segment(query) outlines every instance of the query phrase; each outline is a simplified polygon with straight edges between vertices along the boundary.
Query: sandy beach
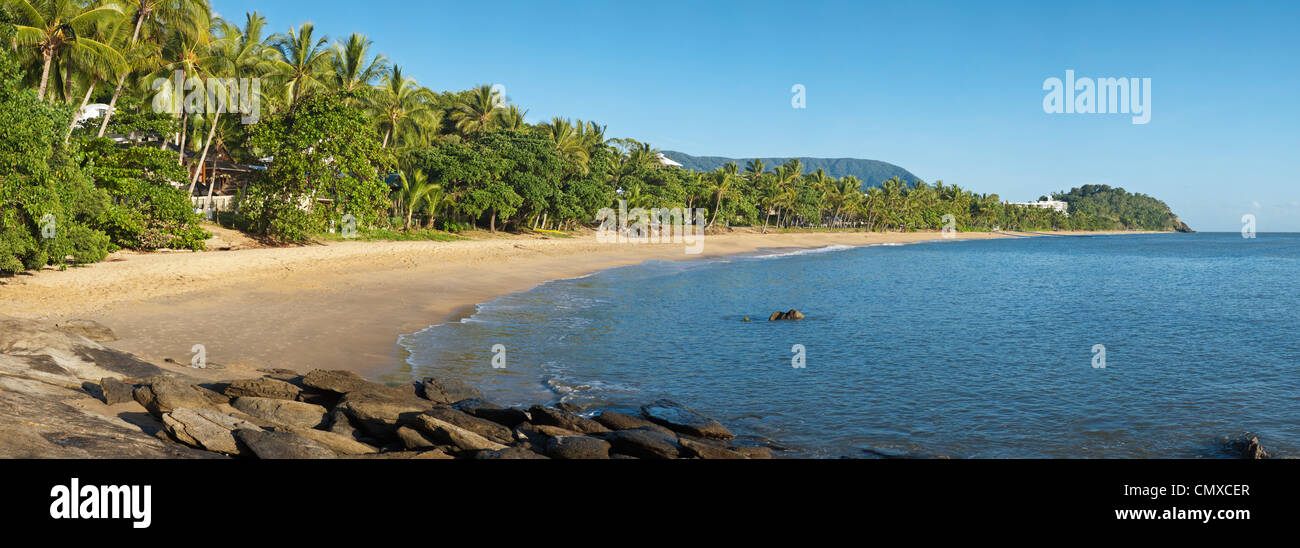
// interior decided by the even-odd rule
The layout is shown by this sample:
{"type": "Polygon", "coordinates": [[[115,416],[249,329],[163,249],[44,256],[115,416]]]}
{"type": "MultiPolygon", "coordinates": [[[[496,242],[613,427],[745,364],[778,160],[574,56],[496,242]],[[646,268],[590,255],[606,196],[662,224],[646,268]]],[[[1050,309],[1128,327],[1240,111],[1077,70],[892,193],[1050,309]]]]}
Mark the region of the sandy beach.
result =
{"type": "MultiPolygon", "coordinates": [[[[211,376],[261,368],[312,369],[346,369],[376,379],[400,371],[405,362],[396,338],[474,311],[474,305],[549,281],[586,275],[599,270],[653,260],[681,260],[775,249],[918,242],[940,238],[938,233],[801,232],[761,234],[754,230],[707,236],[702,254],[687,255],[683,244],[600,244],[591,233],[570,237],[479,234],[468,240],[451,242],[340,242],[300,247],[152,254],[116,253],[103,263],[60,271],[52,269],[0,280],[0,314],[55,322],[85,318],[110,326],[120,339],[108,345],[140,356],[151,362],[189,364],[193,345],[204,344],[211,376]]],[[[959,239],[1005,238],[999,234],[962,233],[959,239]]]]}

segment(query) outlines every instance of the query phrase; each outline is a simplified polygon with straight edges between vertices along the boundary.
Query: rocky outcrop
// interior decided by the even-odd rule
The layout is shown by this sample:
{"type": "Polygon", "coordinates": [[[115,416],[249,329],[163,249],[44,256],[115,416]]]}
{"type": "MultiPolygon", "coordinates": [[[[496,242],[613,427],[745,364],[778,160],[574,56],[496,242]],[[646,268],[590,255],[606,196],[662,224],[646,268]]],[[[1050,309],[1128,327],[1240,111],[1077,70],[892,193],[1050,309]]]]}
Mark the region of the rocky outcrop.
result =
{"type": "Polygon", "coordinates": [[[424,379],[415,385],[416,395],[436,403],[451,404],[465,400],[476,399],[482,399],[483,395],[479,390],[462,381],[449,379],[439,379],[430,377],[424,379]]]}
{"type": "Polygon", "coordinates": [[[240,429],[261,430],[257,425],[231,416],[209,408],[177,408],[164,414],[162,419],[167,432],[178,441],[195,448],[231,455],[246,454],[247,448],[241,445],[234,435],[235,431],[240,429]]]}
{"type": "Polygon", "coordinates": [[[383,441],[397,440],[396,431],[400,422],[409,421],[430,408],[429,402],[398,391],[377,391],[367,388],[363,390],[345,394],[337,405],[354,425],[369,435],[383,441]]]}
{"type": "Polygon", "coordinates": [[[268,377],[253,379],[242,379],[231,382],[224,390],[225,395],[232,398],[250,397],[267,398],[286,400],[298,400],[302,392],[302,388],[285,381],[268,377]]]}
{"type": "Polygon", "coordinates": [[[479,398],[461,400],[455,404],[456,408],[473,416],[507,426],[512,428],[530,420],[529,414],[525,410],[514,408],[505,408],[491,403],[479,398]]]}
{"type": "Polygon", "coordinates": [[[134,390],[133,396],[136,401],[153,415],[160,418],[178,408],[203,409],[215,409],[214,404],[199,388],[190,383],[169,375],[159,375],[150,378],[134,390]]]}
{"type": "Polygon", "coordinates": [[[605,411],[596,417],[596,420],[611,430],[626,430],[640,428],[647,428],[660,431],[667,433],[672,433],[668,429],[642,418],[637,417],[614,411],[605,411]]]}
{"type": "Polygon", "coordinates": [[[609,428],[594,420],[582,417],[575,414],[550,407],[536,405],[529,408],[528,412],[533,423],[539,425],[553,426],[585,434],[608,432],[609,428]]]}
{"type": "Polygon", "coordinates": [[[235,432],[235,437],[260,459],[327,459],[336,457],[335,453],[323,445],[305,437],[286,431],[269,431],[249,429],[240,429],[235,432]]]}
{"type": "Polygon", "coordinates": [[[603,436],[604,440],[610,443],[613,449],[618,452],[639,458],[654,459],[674,459],[682,456],[682,448],[676,436],[647,428],[638,428],[612,432],[603,436]]]}
{"type": "Polygon", "coordinates": [[[797,310],[792,309],[792,310],[785,312],[775,312],[769,317],[769,321],[794,320],[802,320],[806,317],[797,310]]]}
{"type": "Polygon", "coordinates": [[[465,451],[492,450],[503,450],[507,445],[489,439],[474,432],[426,414],[417,417],[413,424],[413,428],[428,436],[437,443],[451,445],[465,451]]]}
{"type": "Polygon", "coordinates": [[[649,420],[676,432],[703,438],[724,439],[731,439],[735,436],[716,420],[706,417],[689,408],[670,400],[663,399],[641,407],[642,414],[649,420]]]}
{"type": "Polygon", "coordinates": [[[574,460],[583,459],[608,459],[611,446],[609,442],[586,436],[564,436],[551,439],[546,448],[546,454],[549,458],[574,460]]]}
{"type": "Polygon", "coordinates": [[[308,403],[277,399],[247,396],[234,399],[231,403],[232,407],[252,416],[281,425],[308,428],[316,428],[322,426],[326,423],[327,411],[324,407],[308,403]]]}
{"type": "Polygon", "coordinates": [[[308,459],[327,458],[430,459],[466,458],[495,460],[518,459],[742,458],[759,452],[695,434],[719,435],[726,430],[684,407],[657,402],[643,409],[644,418],[610,410],[588,419],[577,406],[505,408],[484,400],[479,392],[458,382],[430,379],[400,387],[375,383],[347,371],[313,371],[303,376],[287,370],[261,369],[262,377],[211,383],[188,377],[189,369],[166,370],[104,347],[77,332],[94,333],[89,325],[66,329],[43,323],[0,319],[0,366],[0,457],[35,458],[226,458],[308,459]]]}
{"type": "Polygon", "coordinates": [[[1231,454],[1238,458],[1252,460],[1261,459],[1265,459],[1269,457],[1268,452],[1263,448],[1257,435],[1250,432],[1246,432],[1234,437],[1227,439],[1225,444],[1231,454]]]}
{"type": "Polygon", "coordinates": [[[512,442],[514,438],[512,430],[504,425],[476,417],[452,408],[435,408],[425,412],[424,414],[472,432],[490,440],[507,445],[512,442]]]}
{"type": "Polygon", "coordinates": [[[100,394],[104,402],[109,405],[114,405],[134,401],[134,394],[135,386],[124,382],[114,377],[107,377],[100,380],[100,394]]]}

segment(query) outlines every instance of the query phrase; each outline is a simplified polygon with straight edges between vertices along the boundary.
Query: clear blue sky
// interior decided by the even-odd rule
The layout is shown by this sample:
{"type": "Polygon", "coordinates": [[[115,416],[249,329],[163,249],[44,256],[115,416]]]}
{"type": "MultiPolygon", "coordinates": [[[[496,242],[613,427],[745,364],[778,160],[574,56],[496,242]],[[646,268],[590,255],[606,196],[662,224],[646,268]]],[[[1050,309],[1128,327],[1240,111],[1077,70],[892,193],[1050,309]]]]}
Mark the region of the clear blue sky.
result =
{"type": "Polygon", "coordinates": [[[411,0],[212,0],[224,17],[242,20],[244,11],[260,10],[276,32],[309,20],[333,38],[360,31],[422,84],[437,90],[460,90],[479,84],[503,84],[511,101],[528,110],[529,123],[561,116],[607,123],[609,136],[630,137],[694,155],[853,157],[893,162],[929,181],[939,180],[1021,201],[1088,183],[1109,184],[1162,198],[1194,228],[1204,231],[1238,231],[1242,214],[1255,214],[1260,232],[1300,230],[1300,2],[969,2],[582,2],[538,1],[431,2],[411,0]],[[1067,68],[1081,76],[1152,78],[1152,118],[1147,125],[1134,125],[1126,115],[1045,114],[1042,108],[1045,78],[1064,78],[1067,68]],[[791,108],[792,85],[807,87],[807,109],[791,108]]]}

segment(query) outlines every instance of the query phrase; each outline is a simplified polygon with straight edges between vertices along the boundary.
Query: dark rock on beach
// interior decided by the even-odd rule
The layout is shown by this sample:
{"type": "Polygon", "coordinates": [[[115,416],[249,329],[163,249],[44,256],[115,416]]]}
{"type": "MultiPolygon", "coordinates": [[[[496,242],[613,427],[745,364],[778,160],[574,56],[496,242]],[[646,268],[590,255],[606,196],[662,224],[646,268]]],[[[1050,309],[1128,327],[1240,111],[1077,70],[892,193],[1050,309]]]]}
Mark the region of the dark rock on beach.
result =
{"type": "Polygon", "coordinates": [[[504,444],[509,444],[514,440],[514,436],[510,428],[492,421],[476,417],[452,408],[434,408],[424,413],[429,416],[468,430],[493,441],[504,444]]]}
{"type": "Polygon", "coordinates": [[[409,421],[430,408],[428,402],[402,393],[385,390],[377,392],[367,388],[360,391],[346,393],[339,402],[337,408],[342,409],[351,422],[367,434],[381,440],[396,440],[396,428],[400,422],[409,421]]]}
{"type": "Polygon", "coordinates": [[[102,398],[105,403],[109,405],[114,405],[134,401],[134,392],[135,386],[124,382],[114,377],[107,377],[102,379],[99,384],[102,398]]]}
{"type": "Polygon", "coordinates": [[[326,447],[312,440],[287,431],[270,431],[247,429],[240,429],[235,431],[234,436],[260,459],[328,459],[336,457],[335,453],[326,447]]]}
{"type": "Polygon", "coordinates": [[[677,439],[687,457],[705,459],[745,459],[750,458],[743,453],[732,450],[726,444],[716,441],[682,436],[677,439]]]}
{"type": "Polygon", "coordinates": [[[490,421],[512,428],[530,420],[528,413],[523,410],[515,408],[505,408],[491,403],[479,398],[461,400],[455,404],[456,408],[473,416],[490,421]]]}
{"type": "Polygon", "coordinates": [[[437,443],[455,446],[463,451],[496,450],[504,449],[506,445],[490,439],[471,431],[426,414],[417,416],[412,425],[413,428],[437,443]]]}
{"type": "Polygon", "coordinates": [[[166,430],[175,440],[195,448],[231,455],[247,454],[247,448],[238,441],[234,434],[238,429],[261,430],[258,426],[247,421],[238,419],[209,408],[178,408],[165,413],[162,418],[166,430]]]}
{"type": "Polygon", "coordinates": [[[316,428],[325,424],[327,416],[327,410],[323,407],[317,405],[288,400],[247,396],[234,399],[231,403],[232,407],[250,415],[259,418],[281,425],[309,428],[316,428]]]}
{"type": "Polygon", "coordinates": [[[519,460],[542,459],[548,459],[548,457],[527,449],[515,446],[511,446],[498,450],[487,450],[479,451],[474,454],[474,459],[485,460],[519,460]]]}
{"type": "Polygon", "coordinates": [[[159,375],[151,378],[133,391],[133,398],[154,416],[160,418],[165,414],[179,408],[204,409],[215,409],[214,403],[196,387],[189,383],[172,376],[159,375]]]}
{"type": "Polygon", "coordinates": [[[267,377],[255,379],[248,379],[233,381],[225,388],[224,393],[231,398],[250,397],[269,398],[285,400],[297,400],[302,392],[301,388],[285,381],[267,377]]]}
{"type": "Polygon", "coordinates": [[[666,399],[642,408],[643,417],[607,410],[594,419],[579,415],[581,407],[562,403],[525,409],[503,407],[484,400],[480,391],[462,382],[431,378],[398,387],[377,383],[351,372],[318,370],[301,375],[289,370],[263,369],[261,378],[214,381],[212,371],[193,371],[179,364],[160,368],[129,354],[104,347],[90,339],[107,339],[109,332],[90,324],[55,325],[0,317],[0,456],[19,458],[211,458],[314,459],[337,458],[394,459],[603,459],[738,458],[770,456],[770,450],[722,440],[732,437],[719,423],[666,399]]]}
{"type": "Polygon", "coordinates": [[[642,414],[649,420],[676,432],[704,438],[723,439],[731,439],[735,436],[716,420],[704,416],[691,409],[670,400],[662,399],[641,407],[642,414]]]}
{"type": "Polygon", "coordinates": [[[575,414],[550,407],[536,405],[528,409],[529,414],[532,418],[532,422],[539,425],[553,426],[586,434],[609,431],[609,429],[597,421],[579,416],[575,414]]]}
{"type": "Polygon", "coordinates": [[[583,459],[609,459],[610,442],[586,436],[564,436],[551,439],[546,448],[546,455],[555,459],[568,459],[572,460],[583,459]]]}
{"type": "Polygon", "coordinates": [[[639,428],[647,428],[668,433],[672,432],[668,429],[645,419],[614,411],[604,411],[594,419],[613,431],[623,430],[627,430],[639,428]]]}
{"type": "Polygon", "coordinates": [[[601,437],[609,443],[615,451],[640,458],[653,459],[675,459],[681,456],[682,449],[676,436],[647,428],[628,429],[609,433],[601,437]]]}
{"type": "Polygon", "coordinates": [[[415,385],[415,392],[419,396],[435,403],[452,404],[463,400],[476,399],[482,399],[483,395],[479,390],[462,381],[451,379],[439,379],[430,377],[426,378],[415,385]]]}

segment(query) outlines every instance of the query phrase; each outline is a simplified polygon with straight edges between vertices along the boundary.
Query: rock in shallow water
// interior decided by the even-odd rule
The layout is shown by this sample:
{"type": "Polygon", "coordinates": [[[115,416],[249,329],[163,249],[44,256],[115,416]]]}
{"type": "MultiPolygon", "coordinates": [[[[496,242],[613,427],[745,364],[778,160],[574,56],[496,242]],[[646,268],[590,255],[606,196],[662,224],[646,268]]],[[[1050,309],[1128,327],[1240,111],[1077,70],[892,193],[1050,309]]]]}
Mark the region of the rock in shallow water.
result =
{"type": "Polygon", "coordinates": [[[1238,456],[1243,459],[1265,459],[1270,456],[1260,443],[1258,436],[1250,432],[1246,432],[1236,437],[1229,439],[1227,442],[1228,449],[1238,456]]]}
{"type": "Polygon", "coordinates": [[[702,415],[689,408],[670,400],[662,399],[641,407],[641,411],[646,418],[673,431],[699,437],[717,439],[731,439],[735,436],[717,421],[702,415]]]}

